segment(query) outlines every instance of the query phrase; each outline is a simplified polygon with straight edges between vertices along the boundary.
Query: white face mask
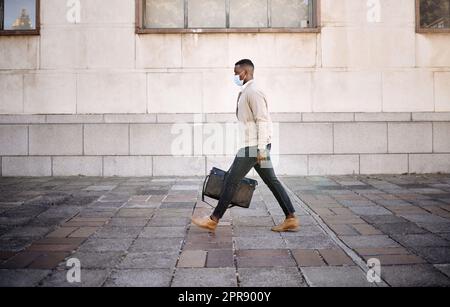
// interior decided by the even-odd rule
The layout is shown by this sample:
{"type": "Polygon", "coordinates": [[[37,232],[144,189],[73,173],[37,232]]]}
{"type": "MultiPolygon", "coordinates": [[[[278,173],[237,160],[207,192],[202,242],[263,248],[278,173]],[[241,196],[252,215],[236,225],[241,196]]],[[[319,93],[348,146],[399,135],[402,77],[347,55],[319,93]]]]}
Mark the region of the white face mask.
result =
{"type": "Polygon", "coordinates": [[[240,80],[240,75],[234,75],[234,83],[238,86],[243,86],[244,82],[244,80],[240,80]]]}

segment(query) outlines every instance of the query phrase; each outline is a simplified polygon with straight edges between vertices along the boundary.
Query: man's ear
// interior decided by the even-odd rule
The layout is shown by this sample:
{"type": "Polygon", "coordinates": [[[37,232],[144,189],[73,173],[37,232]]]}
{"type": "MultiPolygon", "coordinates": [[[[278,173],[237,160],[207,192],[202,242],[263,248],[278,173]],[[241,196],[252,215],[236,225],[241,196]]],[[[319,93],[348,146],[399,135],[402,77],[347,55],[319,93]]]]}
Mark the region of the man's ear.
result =
{"type": "Polygon", "coordinates": [[[245,72],[244,79],[245,81],[245,79],[248,75],[248,71],[245,67],[243,70],[244,74],[245,72]]]}

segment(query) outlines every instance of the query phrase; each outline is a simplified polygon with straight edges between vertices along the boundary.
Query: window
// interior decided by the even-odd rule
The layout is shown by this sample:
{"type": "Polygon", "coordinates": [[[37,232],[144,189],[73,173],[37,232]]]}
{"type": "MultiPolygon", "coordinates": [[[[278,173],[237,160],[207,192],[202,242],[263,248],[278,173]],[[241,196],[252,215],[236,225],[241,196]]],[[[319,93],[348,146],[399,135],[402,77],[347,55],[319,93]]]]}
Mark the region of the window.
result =
{"type": "Polygon", "coordinates": [[[0,0],[0,35],[25,35],[29,34],[32,35],[39,34],[40,23],[39,22],[39,0],[0,0]]]}
{"type": "Polygon", "coordinates": [[[319,32],[319,0],[136,0],[136,33],[180,33],[223,32],[319,32]]]}
{"type": "Polygon", "coordinates": [[[450,0],[416,0],[416,26],[417,32],[450,32],[450,0]]]}

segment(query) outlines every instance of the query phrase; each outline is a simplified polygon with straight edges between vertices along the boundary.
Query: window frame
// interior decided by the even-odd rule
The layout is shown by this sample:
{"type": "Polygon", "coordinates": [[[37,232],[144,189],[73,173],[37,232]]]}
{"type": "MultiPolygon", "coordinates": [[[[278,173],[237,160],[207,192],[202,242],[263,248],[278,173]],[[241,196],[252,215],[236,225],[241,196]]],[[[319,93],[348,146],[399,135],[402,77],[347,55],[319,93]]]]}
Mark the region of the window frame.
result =
{"type": "Polygon", "coordinates": [[[421,27],[420,10],[420,0],[415,0],[415,12],[416,18],[415,16],[416,22],[416,33],[450,33],[450,28],[427,28],[421,27]]]}
{"type": "Polygon", "coordinates": [[[135,0],[136,13],[136,27],[135,34],[149,34],[192,33],[321,33],[321,10],[320,12],[321,4],[321,0],[314,0],[315,8],[314,20],[315,22],[315,27],[301,28],[289,28],[291,27],[279,28],[145,28],[143,19],[144,13],[144,0],[135,0]]]}
{"type": "MultiPolygon", "coordinates": [[[[0,36],[6,36],[27,35],[40,35],[40,0],[35,0],[36,2],[36,11],[35,22],[36,26],[35,29],[29,30],[8,30],[0,29],[0,36]]],[[[2,13],[3,15],[3,20],[4,18],[4,8],[2,13]]]]}

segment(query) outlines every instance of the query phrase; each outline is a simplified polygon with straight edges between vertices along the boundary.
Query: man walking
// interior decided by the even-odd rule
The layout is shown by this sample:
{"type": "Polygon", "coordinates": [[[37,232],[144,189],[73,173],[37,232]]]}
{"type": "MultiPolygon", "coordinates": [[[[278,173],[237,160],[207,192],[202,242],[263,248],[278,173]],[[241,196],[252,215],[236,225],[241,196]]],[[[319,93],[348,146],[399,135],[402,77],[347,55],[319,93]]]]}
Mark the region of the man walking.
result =
{"type": "Polygon", "coordinates": [[[193,224],[210,231],[214,232],[221,218],[222,218],[230,203],[236,189],[241,179],[254,167],[256,171],[274,195],[287,218],[281,224],[272,228],[272,231],[280,232],[289,231],[297,231],[299,227],[299,222],[290,199],[282,185],[275,174],[270,158],[272,131],[272,123],[268,108],[266,96],[260,91],[256,85],[253,77],[254,71],[254,65],[251,60],[245,59],[235,63],[234,74],[234,82],[243,89],[239,93],[236,111],[236,115],[238,119],[245,127],[245,147],[240,149],[235,157],[228,174],[225,178],[224,186],[217,206],[211,215],[201,218],[192,218],[193,224]]]}

